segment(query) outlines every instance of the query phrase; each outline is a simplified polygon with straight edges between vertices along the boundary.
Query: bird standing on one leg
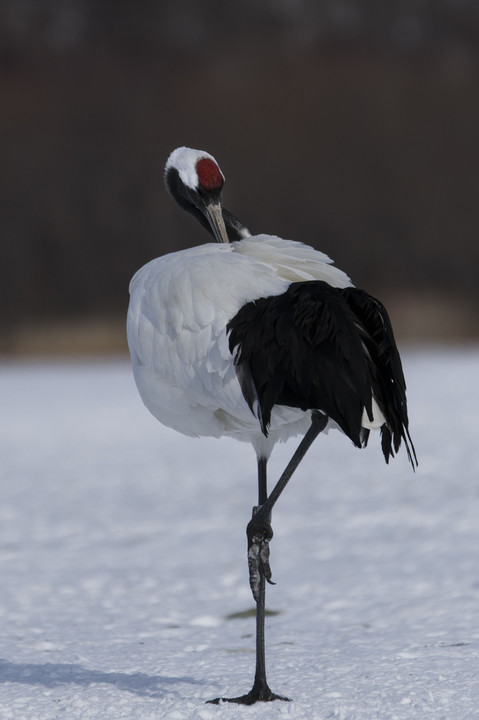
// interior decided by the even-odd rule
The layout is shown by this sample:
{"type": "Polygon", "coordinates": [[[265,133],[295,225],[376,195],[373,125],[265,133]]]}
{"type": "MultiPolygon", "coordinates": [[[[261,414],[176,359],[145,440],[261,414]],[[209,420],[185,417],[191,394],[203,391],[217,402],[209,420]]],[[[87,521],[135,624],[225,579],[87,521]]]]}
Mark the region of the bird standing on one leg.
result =
{"type": "Polygon", "coordinates": [[[403,442],[413,468],[417,463],[414,447],[409,436],[405,386],[401,363],[387,312],[379,301],[353,286],[346,274],[331,264],[329,257],[304,244],[267,235],[252,236],[244,225],[220,203],[225,176],[209,153],[180,147],[169,156],[165,171],[166,186],[179,205],[194,215],[217,241],[154,259],[137,272],[131,282],[127,329],[135,380],[144,403],[160,422],[188,436],[226,436],[250,442],[256,451],[258,468],[258,504],[247,527],[250,584],[257,606],[256,631],[256,675],[251,692],[228,701],[247,704],[281,698],[270,691],[266,678],[264,637],[265,581],[271,581],[268,546],[272,536],[271,511],[288,481],[318,434],[329,427],[340,429],[358,448],[366,446],[371,430],[379,430],[386,463],[403,442]],[[270,494],[267,490],[267,461],[276,442],[302,434],[300,446],[270,494]]]}

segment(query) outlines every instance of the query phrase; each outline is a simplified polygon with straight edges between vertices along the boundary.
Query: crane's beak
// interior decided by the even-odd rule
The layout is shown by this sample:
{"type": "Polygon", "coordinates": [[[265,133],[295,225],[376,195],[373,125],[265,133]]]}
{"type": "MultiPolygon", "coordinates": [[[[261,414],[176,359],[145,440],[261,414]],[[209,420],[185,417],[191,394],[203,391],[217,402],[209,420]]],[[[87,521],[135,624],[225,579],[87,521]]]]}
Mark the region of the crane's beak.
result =
{"type": "Polygon", "coordinates": [[[205,209],[206,215],[217,243],[229,243],[229,240],[224,221],[222,211],[222,207],[220,202],[212,201],[206,205],[205,209]]]}

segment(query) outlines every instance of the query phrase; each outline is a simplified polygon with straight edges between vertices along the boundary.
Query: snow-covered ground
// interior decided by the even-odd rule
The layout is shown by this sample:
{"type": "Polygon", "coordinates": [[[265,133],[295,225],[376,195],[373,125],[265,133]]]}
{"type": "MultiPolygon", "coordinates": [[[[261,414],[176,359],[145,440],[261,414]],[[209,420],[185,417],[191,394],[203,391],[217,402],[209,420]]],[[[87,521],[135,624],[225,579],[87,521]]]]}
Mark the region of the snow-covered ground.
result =
{"type": "MultiPolygon", "coordinates": [[[[409,392],[411,430],[421,464],[414,475],[403,452],[386,467],[374,436],[367,450],[359,451],[338,433],[319,438],[278,503],[273,519],[272,568],[277,585],[268,589],[267,656],[271,689],[294,700],[247,707],[204,704],[217,695],[238,695],[250,689],[254,667],[254,625],[245,554],[245,528],[256,494],[255,459],[250,447],[227,440],[190,440],[163,428],[145,411],[136,392],[127,360],[0,364],[0,720],[76,719],[121,720],[248,718],[437,719],[464,720],[479,716],[479,349],[409,350],[403,353],[409,392]]],[[[270,478],[277,476],[293,448],[294,442],[274,451],[270,478]]]]}

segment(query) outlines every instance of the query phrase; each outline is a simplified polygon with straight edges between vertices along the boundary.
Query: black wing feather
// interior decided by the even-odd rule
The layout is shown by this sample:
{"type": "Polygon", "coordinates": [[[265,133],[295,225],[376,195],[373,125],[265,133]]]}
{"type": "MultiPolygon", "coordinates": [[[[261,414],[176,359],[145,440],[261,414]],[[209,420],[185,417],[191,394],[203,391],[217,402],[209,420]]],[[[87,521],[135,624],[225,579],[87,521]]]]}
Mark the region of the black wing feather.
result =
{"type": "Polygon", "coordinates": [[[354,288],[337,289],[322,281],[292,283],[284,294],[260,299],[246,304],[228,324],[230,350],[234,356],[240,383],[246,400],[259,419],[263,433],[267,435],[274,405],[320,410],[334,420],[358,448],[367,443],[368,431],[361,427],[363,408],[372,419],[372,393],[385,416],[387,425],[382,427],[382,447],[386,460],[398,449],[402,437],[405,441],[411,463],[416,456],[408,433],[404,377],[388,316],[382,305],[372,297],[354,288]]]}
{"type": "Polygon", "coordinates": [[[389,316],[384,306],[380,301],[363,291],[356,288],[347,288],[340,291],[366,331],[365,342],[372,360],[375,381],[374,394],[386,420],[386,424],[381,428],[382,440],[382,448],[386,461],[398,451],[403,439],[408,456],[413,468],[417,465],[417,457],[408,429],[409,425],[406,396],[406,385],[400,357],[389,316]]]}

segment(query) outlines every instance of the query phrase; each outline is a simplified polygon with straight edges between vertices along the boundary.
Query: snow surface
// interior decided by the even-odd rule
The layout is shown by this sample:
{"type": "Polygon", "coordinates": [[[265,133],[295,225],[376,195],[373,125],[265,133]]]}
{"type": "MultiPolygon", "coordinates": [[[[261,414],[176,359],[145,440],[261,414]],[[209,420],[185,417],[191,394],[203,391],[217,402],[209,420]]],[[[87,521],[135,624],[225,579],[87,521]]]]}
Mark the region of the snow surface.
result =
{"type": "MultiPolygon", "coordinates": [[[[421,465],[414,475],[403,452],[386,467],[374,436],[368,450],[358,451],[338,432],[319,438],[278,503],[273,516],[272,569],[277,585],[268,591],[267,649],[271,689],[294,700],[250,706],[204,704],[211,697],[242,694],[251,688],[254,665],[254,619],[247,613],[254,607],[248,586],[244,529],[256,497],[255,457],[250,447],[228,440],[190,440],[160,426],[140,403],[127,360],[0,364],[0,621],[0,720],[76,719],[121,720],[248,718],[460,719],[479,717],[479,349],[410,350],[404,353],[412,432],[421,465]]],[[[269,477],[276,478],[294,447],[294,441],[274,452],[269,477]]]]}

